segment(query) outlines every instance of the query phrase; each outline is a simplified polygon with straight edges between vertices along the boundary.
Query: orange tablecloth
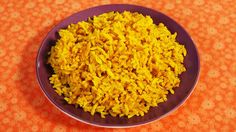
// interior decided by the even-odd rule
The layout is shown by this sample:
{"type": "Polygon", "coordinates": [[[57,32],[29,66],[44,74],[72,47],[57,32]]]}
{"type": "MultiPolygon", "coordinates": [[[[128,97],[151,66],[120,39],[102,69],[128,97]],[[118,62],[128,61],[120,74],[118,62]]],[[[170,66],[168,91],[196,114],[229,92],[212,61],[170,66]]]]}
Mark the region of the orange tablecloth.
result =
{"type": "Polygon", "coordinates": [[[17,130],[26,131],[84,131],[88,130],[93,131],[113,131],[117,132],[130,131],[140,131],[144,132],[149,131],[204,131],[208,130],[215,131],[224,131],[231,132],[236,131],[236,66],[236,0],[223,0],[219,2],[218,0],[156,0],[149,1],[139,0],[78,0],[77,2],[73,0],[27,0],[1,0],[0,5],[0,131],[13,131],[17,130]],[[191,96],[184,105],[169,116],[147,125],[134,128],[124,129],[111,129],[99,128],[84,124],[68,117],[55,108],[46,98],[41,91],[36,80],[35,69],[35,62],[36,54],[41,42],[49,30],[62,19],[72,14],[87,8],[103,4],[109,4],[111,3],[124,3],[135,4],[149,7],[162,12],[171,17],[183,26],[190,34],[198,47],[201,59],[201,71],[199,83],[191,96]]]}

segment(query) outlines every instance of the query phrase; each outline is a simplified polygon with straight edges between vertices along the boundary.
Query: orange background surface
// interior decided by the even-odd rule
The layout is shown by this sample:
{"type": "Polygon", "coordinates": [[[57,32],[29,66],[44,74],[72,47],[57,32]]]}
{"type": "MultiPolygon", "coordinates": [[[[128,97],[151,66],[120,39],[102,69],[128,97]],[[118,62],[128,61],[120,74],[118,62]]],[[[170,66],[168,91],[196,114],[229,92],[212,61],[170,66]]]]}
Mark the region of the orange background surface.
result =
{"type": "Polygon", "coordinates": [[[57,132],[72,131],[112,131],[116,132],[135,131],[147,132],[152,131],[208,131],[212,132],[217,131],[236,132],[236,56],[236,0],[202,0],[155,0],[151,1],[137,0],[83,0],[79,1],[69,0],[40,0],[36,1],[18,0],[1,0],[0,5],[0,131],[53,131],[57,132]],[[125,3],[141,5],[160,11],[174,19],[179,23],[190,33],[198,48],[201,59],[201,72],[199,81],[193,93],[183,106],[167,117],[153,123],[135,128],[123,129],[111,129],[99,128],[81,123],[68,117],[58,110],[49,102],[41,91],[36,79],[35,68],[35,60],[38,48],[43,39],[51,28],[61,20],[68,16],[79,11],[95,6],[103,4],[109,4],[111,3],[125,3]]]}

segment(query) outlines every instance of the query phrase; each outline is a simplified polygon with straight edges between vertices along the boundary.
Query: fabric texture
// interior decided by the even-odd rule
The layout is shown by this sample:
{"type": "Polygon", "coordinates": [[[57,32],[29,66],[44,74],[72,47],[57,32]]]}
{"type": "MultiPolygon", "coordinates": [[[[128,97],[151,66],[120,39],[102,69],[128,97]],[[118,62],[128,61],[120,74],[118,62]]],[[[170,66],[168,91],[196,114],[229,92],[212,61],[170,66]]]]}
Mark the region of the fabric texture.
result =
{"type": "Polygon", "coordinates": [[[79,0],[39,0],[35,1],[25,0],[15,0],[5,1],[1,0],[0,3],[0,91],[0,131],[53,131],[57,132],[72,131],[102,131],[115,132],[138,131],[144,132],[153,131],[203,131],[210,130],[211,132],[218,131],[236,132],[236,127],[235,123],[236,119],[236,41],[236,1],[232,0],[226,0],[222,1],[214,0],[195,0],[191,1],[177,0],[145,0],[79,0]],[[201,66],[200,78],[194,91],[188,100],[178,109],[170,115],[162,119],[143,126],[125,129],[110,129],[100,128],[88,125],[75,120],[67,116],[54,107],[46,98],[40,89],[36,79],[35,65],[35,61],[38,49],[43,39],[51,28],[63,19],[75,13],[88,8],[104,4],[111,4],[113,3],[122,3],[139,5],[151,8],[161,12],[171,17],[184,27],[189,33],[194,40],[200,54],[201,66]]]}

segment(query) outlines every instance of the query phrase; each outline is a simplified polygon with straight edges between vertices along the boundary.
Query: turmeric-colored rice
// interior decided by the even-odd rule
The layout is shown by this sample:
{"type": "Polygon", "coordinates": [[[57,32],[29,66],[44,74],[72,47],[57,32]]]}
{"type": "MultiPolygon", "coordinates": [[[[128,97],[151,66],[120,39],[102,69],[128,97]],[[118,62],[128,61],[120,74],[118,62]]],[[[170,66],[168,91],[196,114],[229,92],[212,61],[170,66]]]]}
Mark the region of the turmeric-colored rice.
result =
{"type": "Polygon", "coordinates": [[[60,39],[57,40],[56,45],[51,48],[48,61],[55,73],[50,77],[50,82],[57,93],[62,96],[69,104],[73,104],[82,108],[93,115],[99,112],[103,118],[107,115],[116,116],[125,116],[129,118],[136,116],[142,116],[147,113],[150,107],[154,107],[167,100],[167,93],[175,94],[173,88],[179,87],[180,81],[179,75],[186,70],[183,64],[184,58],[186,51],[185,47],[176,41],[176,37],[177,33],[172,34],[162,22],[155,26],[151,17],[136,13],[126,11],[121,13],[117,12],[111,12],[102,14],[88,19],[88,21],[82,21],[75,24],[70,24],[67,29],[62,29],[59,31],[60,39]]]}

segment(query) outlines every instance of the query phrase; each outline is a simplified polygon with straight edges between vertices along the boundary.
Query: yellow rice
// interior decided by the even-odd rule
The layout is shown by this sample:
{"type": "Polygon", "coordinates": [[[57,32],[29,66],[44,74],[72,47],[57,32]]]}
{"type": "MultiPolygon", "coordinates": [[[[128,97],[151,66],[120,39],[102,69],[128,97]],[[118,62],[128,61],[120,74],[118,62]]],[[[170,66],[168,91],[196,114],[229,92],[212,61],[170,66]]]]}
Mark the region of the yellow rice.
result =
{"type": "Polygon", "coordinates": [[[172,34],[162,22],[155,26],[151,17],[136,13],[126,11],[121,13],[115,12],[111,12],[102,14],[86,21],[82,21],[75,24],[70,24],[67,29],[62,29],[59,31],[60,39],[57,40],[56,45],[51,48],[48,61],[55,73],[50,77],[50,82],[57,93],[62,96],[69,104],[73,104],[82,108],[93,115],[99,112],[103,118],[109,114],[113,116],[126,116],[130,118],[134,116],[142,116],[147,113],[150,107],[154,107],[167,100],[167,93],[175,94],[173,88],[179,87],[180,81],[179,75],[186,70],[183,64],[184,58],[186,51],[185,47],[176,41],[176,37],[177,33],[172,34]]]}

